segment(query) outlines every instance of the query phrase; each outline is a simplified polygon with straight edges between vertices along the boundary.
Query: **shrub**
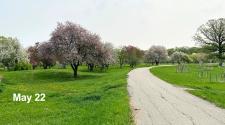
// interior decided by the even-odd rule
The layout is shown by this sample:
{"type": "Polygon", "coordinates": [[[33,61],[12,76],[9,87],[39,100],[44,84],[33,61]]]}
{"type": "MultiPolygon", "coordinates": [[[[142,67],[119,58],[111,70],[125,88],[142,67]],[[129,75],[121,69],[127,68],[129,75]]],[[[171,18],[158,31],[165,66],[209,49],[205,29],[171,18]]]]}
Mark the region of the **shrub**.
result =
{"type": "Polygon", "coordinates": [[[14,71],[23,70],[28,70],[32,69],[32,65],[26,62],[20,62],[16,64],[14,68],[14,71]]]}

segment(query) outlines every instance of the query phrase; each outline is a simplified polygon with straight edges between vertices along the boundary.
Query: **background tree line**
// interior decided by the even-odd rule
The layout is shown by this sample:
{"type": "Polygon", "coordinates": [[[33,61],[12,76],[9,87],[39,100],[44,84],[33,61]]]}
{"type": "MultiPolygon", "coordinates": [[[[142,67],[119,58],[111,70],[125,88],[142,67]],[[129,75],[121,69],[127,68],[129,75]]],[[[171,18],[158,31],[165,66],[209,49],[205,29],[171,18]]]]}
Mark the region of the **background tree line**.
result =
{"type": "Polygon", "coordinates": [[[221,67],[224,59],[225,43],[224,45],[225,37],[225,21],[224,17],[219,19],[214,19],[209,21],[198,28],[196,33],[193,38],[200,46],[198,47],[179,47],[167,49],[163,46],[159,46],[155,45],[151,46],[148,50],[142,50],[139,48],[131,45],[125,46],[118,48],[114,48],[111,43],[103,42],[98,34],[92,32],[88,30],[77,24],[71,23],[73,22],[58,23],[57,27],[52,32],[49,40],[42,42],[38,42],[26,49],[21,46],[17,38],[0,36],[0,66],[7,70],[23,70],[34,69],[39,66],[43,67],[45,69],[53,67],[57,64],[64,68],[67,66],[71,66],[75,78],[77,75],[77,71],[80,65],[86,65],[89,71],[93,71],[96,67],[102,70],[108,69],[109,65],[117,65],[121,68],[126,65],[128,65],[133,68],[140,63],[148,63],[153,65],[157,65],[161,63],[205,63],[203,62],[212,63],[219,62],[221,67]]]}

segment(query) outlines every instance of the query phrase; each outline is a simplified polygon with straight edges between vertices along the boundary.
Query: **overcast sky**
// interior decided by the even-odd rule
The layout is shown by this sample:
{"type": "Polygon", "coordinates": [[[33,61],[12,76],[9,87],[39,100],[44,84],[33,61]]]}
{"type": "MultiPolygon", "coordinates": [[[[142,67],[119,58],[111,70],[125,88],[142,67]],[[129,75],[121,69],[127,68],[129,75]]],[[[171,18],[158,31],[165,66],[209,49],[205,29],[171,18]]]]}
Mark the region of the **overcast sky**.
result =
{"type": "Polygon", "coordinates": [[[163,45],[168,48],[178,46],[194,46],[196,42],[192,41],[192,37],[200,25],[206,22],[210,19],[222,17],[225,18],[225,0],[1,0],[0,15],[0,35],[16,37],[19,39],[24,47],[28,47],[38,41],[44,41],[49,39],[51,33],[59,22],[71,21],[80,24],[87,29],[100,35],[103,41],[111,42],[117,47],[123,45],[131,44],[143,49],[147,49],[152,45],[163,45]]]}

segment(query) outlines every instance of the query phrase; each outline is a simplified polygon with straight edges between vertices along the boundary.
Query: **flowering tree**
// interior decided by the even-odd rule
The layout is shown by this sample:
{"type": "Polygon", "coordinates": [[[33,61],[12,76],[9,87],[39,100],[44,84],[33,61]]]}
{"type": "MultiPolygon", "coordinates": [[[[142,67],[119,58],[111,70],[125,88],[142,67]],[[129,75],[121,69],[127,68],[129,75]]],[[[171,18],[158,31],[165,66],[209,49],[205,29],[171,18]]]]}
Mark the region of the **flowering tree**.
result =
{"type": "Polygon", "coordinates": [[[38,55],[38,60],[39,60],[41,61],[44,68],[44,69],[48,69],[46,68],[53,66],[55,63],[55,57],[53,53],[54,53],[53,50],[52,43],[50,42],[45,42],[41,43],[38,47],[38,53],[37,57],[38,55]]]}
{"type": "Polygon", "coordinates": [[[99,36],[95,34],[89,34],[91,33],[87,34],[86,39],[87,37],[87,46],[85,47],[86,49],[84,53],[85,53],[85,57],[84,61],[85,61],[88,67],[89,71],[93,71],[94,67],[95,66],[100,64],[99,60],[102,56],[101,54],[103,53],[101,53],[103,45],[100,41],[100,37],[99,36]]]}
{"type": "Polygon", "coordinates": [[[107,69],[109,65],[109,64],[113,64],[115,61],[113,55],[113,45],[110,43],[104,43],[99,53],[98,62],[102,69],[106,67],[107,69]]]}
{"type": "Polygon", "coordinates": [[[109,65],[110,64],[114,63],[113,52],[113,47],[111,43],[104,43],[104,44],[100,42],[100,38],[96,35],[92,35],[90,36],[89,37],[89,46],[86,47],[90,48],[86,50],[86,56],[85,61],[88,67],[89,71],[93,71],[95,65],[96,66],[100,66],[101,68],[102,69],[106,67],[106,69],[109,65]],[[90,39],[91,38],[93,39],[90,39]]]}
{"type": "Polygon", "coordinates": [[[192,59],[194,63],[200,63],[200,64],[207,61],[207,56],[209,56],[205,53],[193,53],[191,56],[192,59]]]}
{"type": "Polygon", "coordinates": [[[61,23],[58,23],[57,28],[52,32],[50,41],[51,41],[53,46],[56,57],[56,59],[60,61],[60,62],[64,62],[71,65],[72,68],[74,72],[74,77],[77,77],[77,73],[78,67],[81,63],[86,62],[87,64],[92,63],[97,63],[96,59],[99,54],[99,50],[101,50],[102,46],[99,36],[88,31],[79,25],[75,24],[71,22],[66,22],[65,24],[61,23]]]}
{"type": "Polygon", "coordinates": [[[35,42],[35,46],[32,46],[28,48],[28,56],[29,60],[32,65],[33,69],[35,69],[39,63],[40,61],[38,54],[38,48],[40,44],[38,41],[36,44],[35,42]]]}
{"type": "Polygon", "coordinates": [[[190,57],[186,54],[185,53],[176,51],[177,52],[174,52],[171,56],[171,61],[173,62],[177,62],[179,64],[187,62],[187,63],[191,62],[191,61],[190,57]]]}
{"type": "Polygon", "coordinates": [[[18,40],[15,38],[0,36],[0,63],[1,63],[6,67],[9,69],[9,67],[14,67],[18,62],[23,60],[27,60],[27,56],[26,53],[21,46],[18,40]]]}
{"type": "Polygon", "coordinates": [[[151,62],[156,64],[157,66],[161,61],[166,59],[168,54],[167,55],[167,51],[165,47],[161,46],[152,46],[145,54],[145,59],[147,62],[151,62]]]}

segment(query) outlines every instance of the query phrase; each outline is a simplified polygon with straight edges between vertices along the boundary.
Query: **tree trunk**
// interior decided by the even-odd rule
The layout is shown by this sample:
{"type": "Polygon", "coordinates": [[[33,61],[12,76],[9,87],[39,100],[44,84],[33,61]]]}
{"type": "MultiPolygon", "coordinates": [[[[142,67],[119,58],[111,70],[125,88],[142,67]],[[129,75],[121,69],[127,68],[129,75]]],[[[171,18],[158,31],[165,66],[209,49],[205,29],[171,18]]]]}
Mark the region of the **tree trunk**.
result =
{"type": "Polygon", "coordinates": [[[104,64],[102,64],[100,70],[103,71],[105,67],[104,64]]]}
{"type": "Polygon", "coordinates": [[[43,65],[44,69],[47,69],[47,65],[43,65]]]}
{"type": "Polygon", "coordinates": [[[105,65],[107,70],[109,68],[109,64],[108,64],[105,65]]]}
{"type": "Polygon", "coordinates": [[[219,66],[222,66],[223,60],[223,48],[221,43],[219,41],[219,47],[218,48],[219,50],[218,54],[219,62],[219,66]]]}
{"type": "Polygon", "coordinates": [[[36,67],[35,65],[32,65],[32,66],[33,71],[36,67]]]}
{"type": "Polygon", "coordinates": [[[130,65],[131,68],[134,68],[134,64],[132,62],[130,65]]]}
{"type": "Polygon", "coordinates": [[[74,78],[78,76],[77,75],[78,66],[75,66],[74,74],[74,78]]]}
{"type": "Polygon", "coordinates": [[[120,68],[122,68],[122,64],[120,64],[120,68]]]}
{"type": "Polygon", "coordinates": [[[220,58],[219,62],[219,66],[221,66],[222,68],[223,62],[220,58]]]}
{"type": "Polygon", "coordinates": [[[159,61],[155,61],[155,64],[158,65],[159,65],[159,61]]]}
{"type": "Polygon", "coordinates": [[[88,64],[89,70],[91,72],[92,72],[94,68],[94,64],[88,64]]]}
{"type": "Polygon", "coordinates": [[[64,64],[61,64],[63,69],[66,69],[66,64],[62,63],[64,64]]]}
{"type": "Polygon", "coordinates": [[[120,67],[121,69],[123,65],[123,61],[121,60],[120,60],[120,67]]]}
{"type": "Polygon", "coordinates": [[[90,65],[88,64],[87,63],[88,71],[90,71],[90,65]]]}
{"type": "Polygon", "coordinates": [[[78,64],[74,63],[72,64],[71,65],[71,66],[74,72],[74,78],[76,78],[78,74],[77,72],[78,70],[79,62],[78,64]]]}
{"type": "Polygon", "coordinates": [[[219,66],[222,66],[223,60],[222,56],[222,52],[220,53],[219,51],[219,66]]]}
{"type": "Polygon", "coordinates": [[[8,67],[7,65],[7,71],[11,70],[10,69],[9,65],[8,67]]]}

